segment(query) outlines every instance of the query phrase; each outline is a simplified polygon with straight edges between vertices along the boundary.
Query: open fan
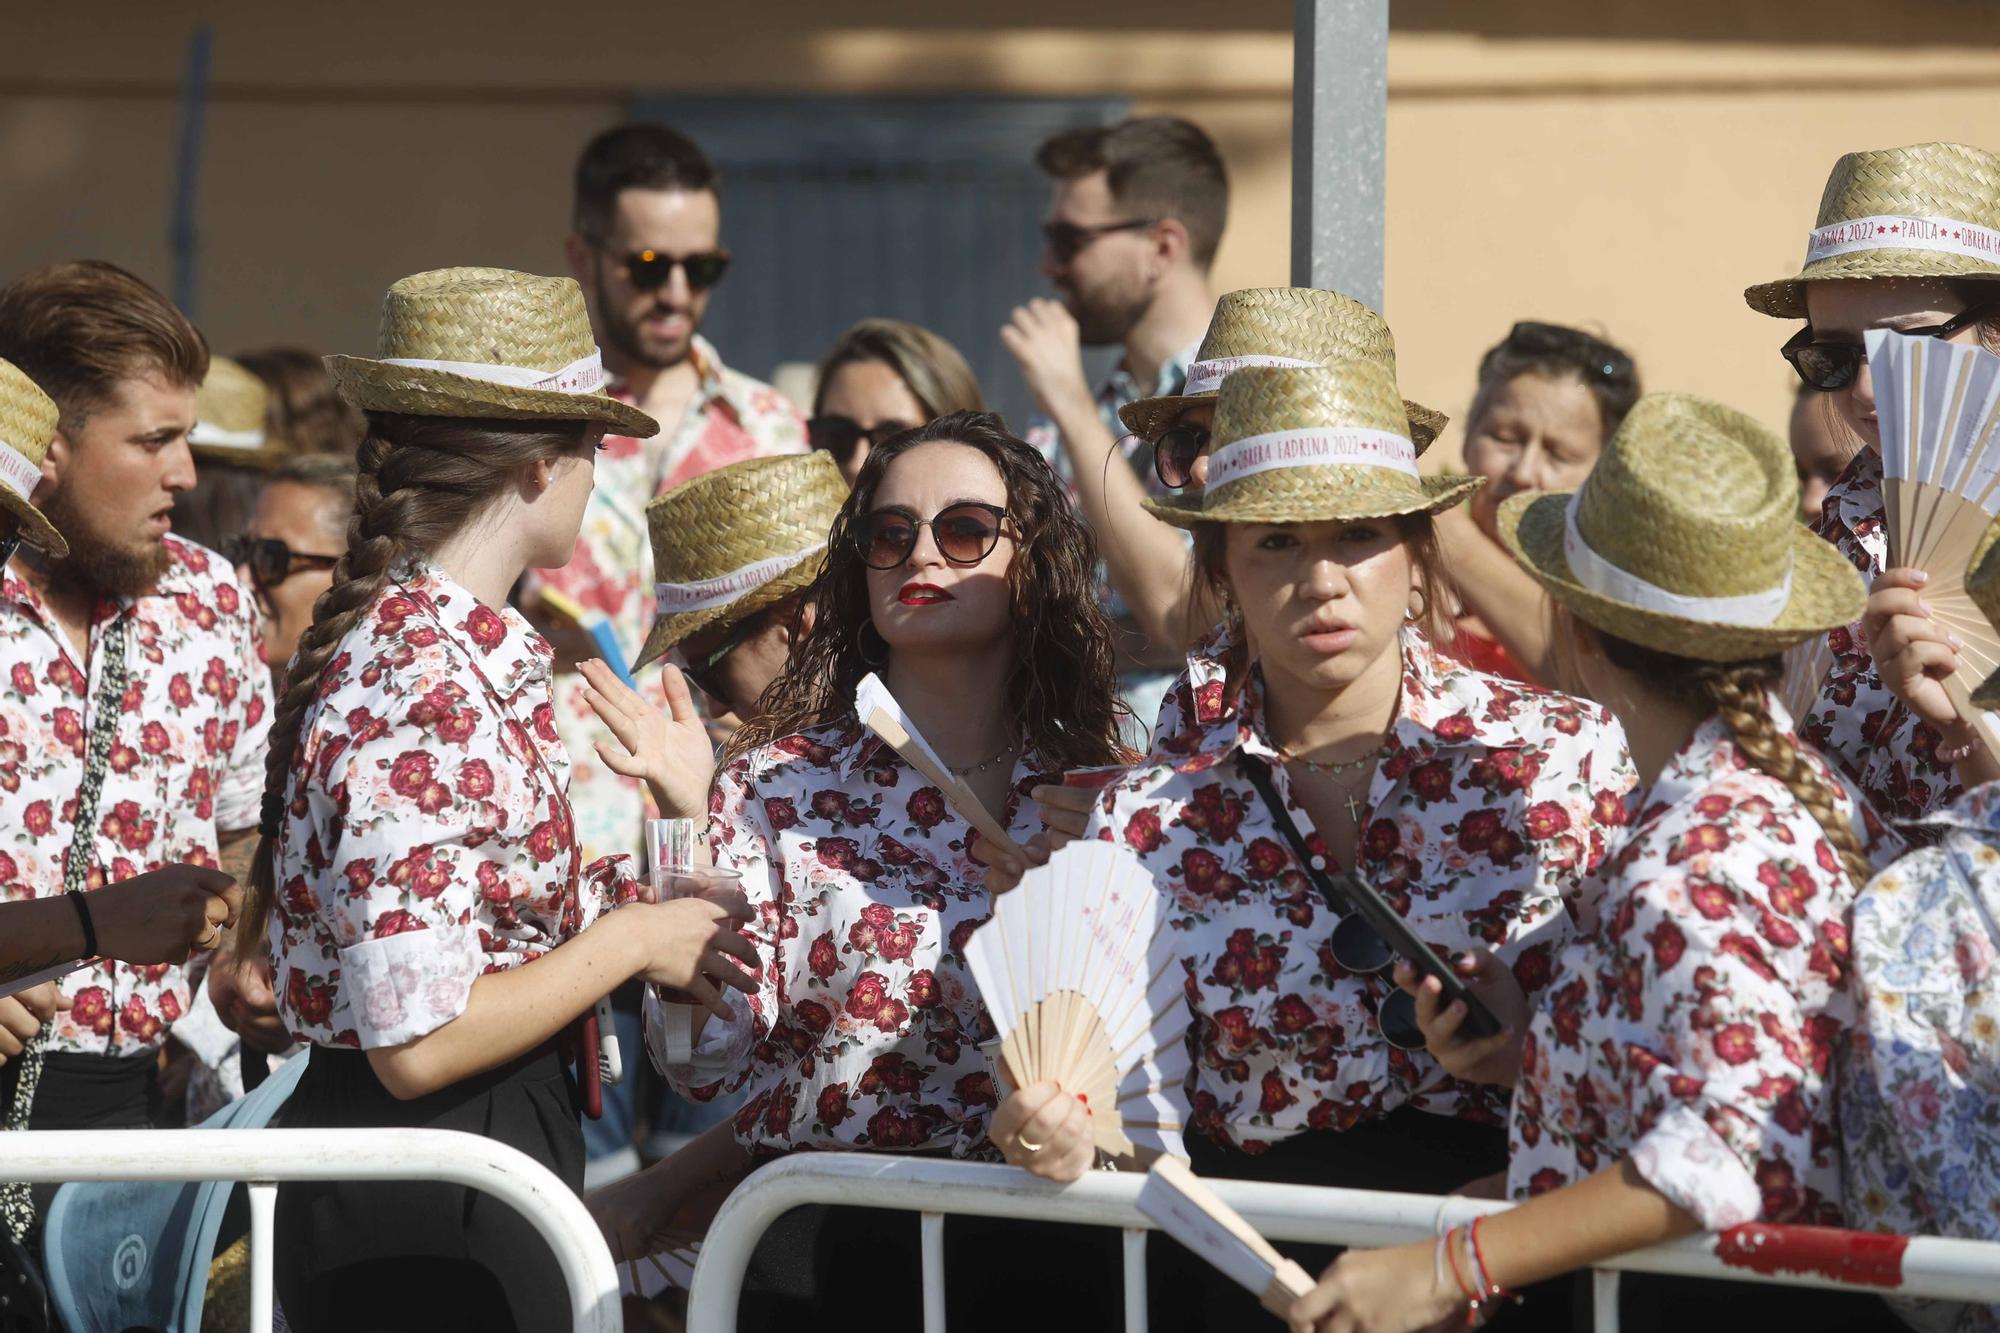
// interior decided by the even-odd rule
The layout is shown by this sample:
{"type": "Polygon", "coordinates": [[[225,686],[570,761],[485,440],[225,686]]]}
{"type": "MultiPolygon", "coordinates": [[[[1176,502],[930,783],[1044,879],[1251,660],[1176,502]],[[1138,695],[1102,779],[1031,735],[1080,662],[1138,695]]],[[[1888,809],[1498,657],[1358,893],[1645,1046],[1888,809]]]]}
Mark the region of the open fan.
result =
{"type": "Polygon", "coordinates": [[[1992,720],[1970,703],[1969,694],[2000,665],[2000,636],[1965,591],[1965,573],[1975,547],[2000,510],[2000,358],[1978,347],[1872,329],[1864,335],[1879,418],[1889,567],[1919,567],[1931,576],[1922,593],[1936,620],[1961,638],[1960,667],[1945,685],[1961,716],[1977,724],[1991,748],[2000,742],[1992,720]]]}
{"type": "Polygon", "coordinates": [[[1095,839],[1071,843],[1024,876],[1020,887],[995,899],[993,916],[972,935],[964,952],[997,1029],[1003,1073],[1016,1087],[1051,1079],[1091,1109],[1096,1145],[1115,1156],[1130,1155],[1138,1145],[1184,1156],[1181,1140],[1189,1059],[1184,1038],[1189,1020],[1183,1002],[1184,974],[1155,883],[1127,847],[1095,839]]]}
{"type": "Polygon", "coordinates": [[[916,729],[878,676],[870,672],[857,684],[855,706],[858,718],[938,789],[943,797],[985,838],[1000,848],[1019,854],[1021,850],[998,820],[990,813],[961,779],[957,777],[916,729]]]}

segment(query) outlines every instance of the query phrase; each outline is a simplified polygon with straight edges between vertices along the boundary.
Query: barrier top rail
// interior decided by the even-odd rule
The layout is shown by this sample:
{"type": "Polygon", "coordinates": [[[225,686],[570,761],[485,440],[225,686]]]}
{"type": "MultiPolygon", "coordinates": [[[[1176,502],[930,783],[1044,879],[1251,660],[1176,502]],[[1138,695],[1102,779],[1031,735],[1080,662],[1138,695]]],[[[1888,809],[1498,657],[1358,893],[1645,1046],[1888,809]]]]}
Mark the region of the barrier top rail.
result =
{"type": "Polygon", "coordinates": [[[522,1213],[550,1246],[565,1278],[577,1333],[620,1333],[622,1326],[618,1280],[608,1248],[582,1201],[550,1171],[520,1151],[480,1135],[436,1129],[222,1129],[174,1130],[36,1131],[0,1134],[0,1179],[44,1183],[75,1181],[222,1181],[267,1182],[384,1180],[440,1181],[486,1192],[522,1213]]]}

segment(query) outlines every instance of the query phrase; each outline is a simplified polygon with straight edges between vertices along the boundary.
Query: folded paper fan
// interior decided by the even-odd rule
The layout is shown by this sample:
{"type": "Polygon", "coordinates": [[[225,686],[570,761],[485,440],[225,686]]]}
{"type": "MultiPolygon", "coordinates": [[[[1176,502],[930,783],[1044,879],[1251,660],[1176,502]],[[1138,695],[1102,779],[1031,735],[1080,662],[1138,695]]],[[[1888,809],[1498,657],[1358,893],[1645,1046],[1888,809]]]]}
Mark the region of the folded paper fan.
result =
{"type": "Polygon", "coordinates": [[[1263,1307],[1280,1318],[1288,1318],[1293,1303],[1313,1289],[1313,1280],[1298,1264],[1280,1253],[1176,1157],[1162,1157],[1153,1164],[1136,1200],[1139,1210],[1185,1247],[1260,1298],[1263,1307]]]}
{"type": "Polygon", "coordinates": [[[998,848],[1020,854],[1020,849],[1002,825],[917,731],[889,690],[874,673],[869,673],[857,685],[855,704],[857,718],[934,785],[963,818],[998,848]]]}
{"type": "Polygon", "coordinates": [[[995,899],[993,916],[968,939],[965,956],[998,1032],[1001,1073],[1016,1086],[1052,1080],[1089,1107],[1097,1146],[1115,1156],[1128,1155],[1141,1146],[1180,1155],[1189,1059],[1185,1038],[1189,1020],[1183,1002],[1184,974],[1154,880],[1127,848],[1115,843],[1093,840],[1071,843],[1024,876],[1019,888],[995,899]]]}
{"type": "Polygon", "coordinates": [[[1975,345],[1960,345],[1925,336],[1912,337],[1887,330],[1869,330],[1864,337],[1876,398],[1884,479],[1885,523],[1889,544],[1889,567],[1919,567],[1931,576],[1922,594],[1935,620],[1962,639],[1959,669],[1944,684],[1962,716],[1978,725],[1990,747],[2000,743],[1993,719],[1970,703],[1969,694],[2000,665],[2000,636],[1965,592],[1964,579],[1973,550],[2000,508],[2000,358],[1975,345]]]}

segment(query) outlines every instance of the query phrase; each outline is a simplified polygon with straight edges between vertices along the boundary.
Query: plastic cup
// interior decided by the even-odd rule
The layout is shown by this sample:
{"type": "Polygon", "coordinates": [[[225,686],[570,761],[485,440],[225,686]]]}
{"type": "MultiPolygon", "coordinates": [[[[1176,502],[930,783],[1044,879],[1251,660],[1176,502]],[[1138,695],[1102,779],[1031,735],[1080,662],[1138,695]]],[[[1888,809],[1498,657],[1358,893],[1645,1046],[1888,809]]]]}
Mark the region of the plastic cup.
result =
{"type": "Polygon", "coordinates": [[[695,866],[674,870],[655,868],[653,875],[653,886],[659,902],[692,897],[706,897],[718,892],[740,889],[742,874],[737,870],[706,866],[695,866]]]}

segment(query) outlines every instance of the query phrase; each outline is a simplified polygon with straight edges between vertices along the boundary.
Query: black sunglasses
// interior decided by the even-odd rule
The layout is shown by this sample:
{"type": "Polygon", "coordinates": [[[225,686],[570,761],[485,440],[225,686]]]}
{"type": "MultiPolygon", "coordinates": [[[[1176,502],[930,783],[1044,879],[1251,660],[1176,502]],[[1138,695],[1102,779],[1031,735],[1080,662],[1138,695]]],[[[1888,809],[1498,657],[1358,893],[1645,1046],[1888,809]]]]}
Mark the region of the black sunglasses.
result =
{"type": "Polygon", "coordinates": [[[759,611],[741,619],[715,648],[701,655],[700,661],[682,651],[684,659],[683,674],[689,682],[726,710],[734,708],[718,678],[719,669],[726,658],[764,625],[764,615],[759,611]]]}
{"type": "Polygon", "coordinates": [[[308,569],[332,569],[342,556],[293,551],[283,540],[272,538],[255,538],[239,535],[224,539],[221,552],[232,565],[247,569],[253,586],[262,590],[269,590],[286,581],[293,573],[308,569]]]}
{"type": "Polygon", "coordinates": [[[1157,218],[1139,218],[1124,221],[1086,226],[1064,222],[1043,223],[1042,232],[1046,246],[1058,263],[1067,264],[1092,243],[1103,236],[1117,232],[1141,230],[1156,225],[1157,218]]]}
{"type": "Polygon", "coordinates": [[[1154,461],[1156,474],[1165,487],[1176,490],[1186,487],[1192,482],[1194,463],[1207,451],[1212,433],[1206,428],[1190,425],[1178,425],[1167,428],[1154,442],[1154,461]]]}
{"type": "Polygon", "coordinates": [[[727,250],[718,250],[683,256],[669,256],[651,249],[644,249],[619,257],[633,288],[649,293],[665,285],[676,267],[683,268],[689,288],[699,291],[712,288],[721,282],[733,257],[727,250]]]}
{"type": "MultiPolygon", "coordinates": [[[[1865,359],[1865,344],[1861,341],[1815,341],[1812,328],[1808,324],[1783,345],[1780,353],[1792,366],[1803,382],[1813,389],[1830,392],[1845,387],[1855,379],[1865,359]]],[[[1973,306],[1941,324],[1895,330],[1905,336],[1946,338],[1986,318],[1999,308],[2000,304],[1989,303],[1973,306]]]]}
{"type": "Polygon", "coordinates": [[[846,465],[859,445],[865,439],[871,448],[878,447],[894,436],[914,428],[912,423],[890,420],[865,428],[845,415],[814,416],[807,423],[807,434],[811,448],[830,453],[838,464],[846,465]]]}
{"type": "MultiPolygon", "coordinates": [[[[1356,911],[1342,917],[1329,940],[1329,948],[1334,960],[1345,971],[1361,975],[1381,975],[1390,972],[1398,957],[1379,931],[1356,911]]],[[[1392,1046],[1405,1051],[1423,1049],[1427,1042],[1417,1021],[1414,997],[1397,987],[1375,1006],[1375,1021],[1384,1039],[1392,1046]]],[[[1335,883],[1351,903],[1358,894],[1348,884],[1359,883],[1351,870],[1335,877],[1335,883]]]]}
{"type": "Polygon", "coordinates": [[[18,529],[4,537],[0,537],[0,572],[3,572],[22,542],[22,537],[18,529]]]}
{"type": "Polygon", "coordinates": [[[964,502],[946,507],[929,520],[919,520],[903,509],[880,509],[861,517],[854,525],[852,542],[865,565],[881,570],[894,569],[906,562],[914,551],[920,527],[929,526],[940,554],[949,564],[976,565],[996,548],[1007,513],[1002,507],[976,502],[964,502]]]}

